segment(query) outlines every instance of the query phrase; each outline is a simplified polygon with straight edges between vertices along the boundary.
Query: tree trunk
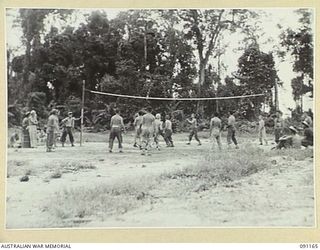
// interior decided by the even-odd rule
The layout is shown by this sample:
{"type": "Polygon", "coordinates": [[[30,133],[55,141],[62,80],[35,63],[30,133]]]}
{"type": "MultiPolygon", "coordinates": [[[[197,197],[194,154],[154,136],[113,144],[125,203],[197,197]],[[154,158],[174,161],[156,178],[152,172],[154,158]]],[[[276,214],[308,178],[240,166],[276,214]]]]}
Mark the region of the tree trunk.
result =
{"type": "MultiPolygon", "coordinates": [[[[200,98],[202,96],[202,92],[201,90],[205,80],[205,71],[206,63],[203,61],[201,61],[199,67],[200,65],[199,73],[198,90],[198,97],[200,98]]],[[[197,113],[201,116],[203,116],[204,110],[203,102],[199,101],[197,103],[197,113]]]]}
{"type": "Polygon", "coordinates": [[[279,101],[278,92],[278,88],[277,81],[274,86],[275,90],[275,110],[278,111],[279,109],[279,101]]]}

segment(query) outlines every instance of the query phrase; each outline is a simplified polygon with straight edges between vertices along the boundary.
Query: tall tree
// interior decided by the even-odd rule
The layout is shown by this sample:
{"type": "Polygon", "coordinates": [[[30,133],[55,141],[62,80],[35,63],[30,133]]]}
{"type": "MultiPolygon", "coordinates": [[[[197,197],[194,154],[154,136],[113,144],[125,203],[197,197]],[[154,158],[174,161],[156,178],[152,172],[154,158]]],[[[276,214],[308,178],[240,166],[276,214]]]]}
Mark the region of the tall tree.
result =
{"type": "Polygon", "coordinates": [[[241,88],[241,94],[244,95],[260,93],[266,94],[263,96],[259,96],[252,99],[246,99],[242,100],[242,104],[247,107],[246,110],[246,118],[251,119],[255,118],[259,112],[261,108],[261,104],[264,103],[268,104],[272,108],[270,109],[275,109],[272,96],[272,89],[278,84],[280,84],[280,81],[277,75],[275,68],[275,64],[272,53],[265,53],[261,51],[257,43],[253,43],[252,45],[245,50],[243,55],[239,58],[238,62],[238,66],[237,77],[239,81],[241,88]]]}
{"type": "Polygon", "coordinates": [[[224,9],[200,10],[196,9],[191,9],[189,10],[181,10],[177,11],[179,17],[183,20],[184,28],[187,31],[186,36],[191,39],[196,47],[199,60],[198,69],[198,78],[199,76],[198,85],[198,95],[201,95],[201,88],[205,81],[205,73],[210,57],[216,53],[217,43],[222,33],[226,31],[234,31],[238,28],[246,26],[245,21],[249,18],[255,16],[255,13],[251,11],[239,9],[232,9],[228,10],[224,9]]]}
{"type": "MultiPolygon", "coordinates": [[[[313,60],[313,51],[314,43],[313,45],[312,23],[312,14],[311,10],[307,9],[300,9],[295,12],[300,16],[299,22],[301,26],[296,30],[289,28],[283,31],[280,36],[281,40],[281,44],[286,50],[292,56],[294,60],[293,65],[293,71],[297,73],[297,76],[293,79],[291,83],[292,87],[292,93],[301,110],[303,105],[303,96],[308,93],[310,93],[310,97],[313,97],[313,73],[314,69],[313,60]]],[[[278,26],[281,28],[281,25],[278,26]]]]}
{"type": "Polygon", "coordinates": [[[21,26],[23,33],[23,42],[26,48],[25,53],[23,71],[23,89],[25,93],[29,85],[29,76],[31,71],[32,59],[32,51],[36,51],[38,46],[40,45],[40,36],[43,31],[45,26],[44,23],[45,18],[50,14],[56,14],[63,17],[69,14],[72,10],[43,9],[19,9],[19,16],[18,20],[21,24],[21,26]]]}

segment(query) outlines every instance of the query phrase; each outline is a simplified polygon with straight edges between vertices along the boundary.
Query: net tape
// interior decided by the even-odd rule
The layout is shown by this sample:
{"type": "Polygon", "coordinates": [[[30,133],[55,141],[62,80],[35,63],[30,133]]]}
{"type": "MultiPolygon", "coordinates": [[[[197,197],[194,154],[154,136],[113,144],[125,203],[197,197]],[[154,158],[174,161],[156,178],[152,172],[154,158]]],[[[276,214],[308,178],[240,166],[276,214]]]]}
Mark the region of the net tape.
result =
{"type": "Polygon", "coordinates": [[[160,97],[148,97],[127,95],[110,93],[106,92],[95,91],[86,89],[86,91],[91,93],[96,94],[111,96],[117,97],[128,98],[138,99],[151,100],[157,100],[176,101],[195,101],[214,100],[233,99],[247,98],[251,97],[264,96],[264,94],[255,94],[238,96],[218,97],[208,97],[188,98],[180,98],[160,97]]]}

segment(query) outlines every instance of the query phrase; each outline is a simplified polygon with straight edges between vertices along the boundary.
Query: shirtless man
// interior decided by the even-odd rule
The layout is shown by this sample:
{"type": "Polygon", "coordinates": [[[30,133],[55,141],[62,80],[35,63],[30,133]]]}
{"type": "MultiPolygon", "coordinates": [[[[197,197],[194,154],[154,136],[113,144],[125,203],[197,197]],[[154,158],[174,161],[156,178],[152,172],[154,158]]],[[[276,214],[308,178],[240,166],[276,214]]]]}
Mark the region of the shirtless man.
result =
{"type": "Polygon", "coordinates": [[[155,134],[154,141],[156,145],[156,147],[159,151],[160,150],[159,143],[159,136],[160,136],[164,137],[163,132],[163,122],[161,120],[161,114],[157,113],[159,114],[156,114],[155,121],[155,134]]]}
{"type": "Polygon", "coordinates": [[[280,137],[283,135],[284,123],[284,121],[282,117],[282,113],[281,111],[277,111],[275,120],[274,121],[274,129],[275,137],[275,141],[278,145],[280,137]]]}
{"type": "Polygon", "coordinates": [[[119,111],[120,110],[115,110],[115,115],[111,117],[111,120],[110,125],[111,129],[109,137],[109,152],[112,153],[114,139],[117,138],[118,142],[118,144],[119,152],[122,153],[122,131],[124,131],[125,127],[123,122],[123,118],[120,116],[119,111]]]}
{"type": "Polygon", "coordinates": [[[189,145],[191,144],[192,136],[193,138],[193,135],[198,143],[198,145],[201,145],[201,143],[198,137],[198,128],[197,119],[195,118],[195,114],[191,114],[191,118],[186,120],[188,121],[187,122],[191,125],[190,127],[189,142],[186,144],[189,145]]]}
{"type": "MultiPolygon", "coordinates": [[[[149,150],[150,146],[150,141],[151,139],[154,135],[156,130],[155,125],[155,118],[151,113],[151,108],[147,108],[147,113],[142,116],[141,132],[142,144],[142,155],[145,155],[148,150],[149,150]]],[[[150,153],[147,154],[150,155],[150,153]]]]}
{"type": "Polygon", "coordinates": [[[210,136],[212,139],[212,149],[214,149],[214,145],[215,143],[214,141],[215,139],[218,145],[220,151],[221,149],[221,130],[222,128],[221,121],[218,117],[218,113],[215,113],[213,118],[211,119],[210,124],[210,136]]]}
{"type": "Polygon", "coordinates": [[[263,140],[265,143],[265,145],[268,145],[268,142],[266,136],[266,132],[265,123],[264,119],[262,115],[259,115],[259,122],[258,129],[260,145],[263,145],[263,140]]]}
{"type": "Polygon", "coordinates": [[[169,147],[174,147],[172,137],[173,130],[172,129],[172,123],[170,119],[169,115],[166,115],[165,117],[166,121],[165,119],[164,133],[164,137],[168,148],[169,147]]]}
{"type": "Polygon", "coordinates": [[[142,112],[140,111],[135,115],[135,119],[133,124],[135,129],[134,145],[132,146],[137,147],[139,146],[141,149],[141,130],[142,116],[142,112]],[[138,140],[138,145],[137,143],[138,140]]]}
{"type": "Polygon", "coordinates": [[[229,149],[233,141],[234,145],[235,143],[235,148],[237,149],[239,148],[238,143],[235,136],[236,128],[235,126],[236,122],[235,118],[234,113],[233,111],[230,111],[229,114],[227,128],[227,141],[229,149]]]}

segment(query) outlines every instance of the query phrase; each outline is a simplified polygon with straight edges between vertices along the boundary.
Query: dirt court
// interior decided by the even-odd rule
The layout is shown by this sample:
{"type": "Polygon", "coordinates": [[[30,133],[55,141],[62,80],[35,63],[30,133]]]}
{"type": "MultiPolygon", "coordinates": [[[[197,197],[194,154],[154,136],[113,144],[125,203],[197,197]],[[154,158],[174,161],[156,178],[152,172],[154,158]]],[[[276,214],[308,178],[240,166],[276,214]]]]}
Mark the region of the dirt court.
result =
{"type": "Polygon", "coordinates": [[[271,146],[260,146],[256,138],[245,136],[239,137],[240,149],[226,149],[226,137],[222,137],[224,150],[211,149],[211,141],[206,137],[206,133],[200,133],[201,146],[197,146],[196,140],[186,146],[187,134],[174,134],[175,148],[164,148],[164,142],[160,141],[162,147],[160,151],[153,149],[151,156],[142,156],[137,148],[132,147],[133,136],[130,132],[124,136],[124,153],[117,153],[117,142],[113,153],[109,153],[106,142],[108,134],[93,134],[87,133],[82,148],[77,142],[76,147],[67,146],[62,148],[59,144],[55,152],[46,153],[44,145],[33,149],[8,149],[8,157],[6,195],[6,225],[8,229],[78,227],[83,228],[126,227],[315,227],[313,160],[313,149],[271,151],[271,146]],[[21,182],[20,178],[26,175],[30,178],[27,182],[21,182]]]}

